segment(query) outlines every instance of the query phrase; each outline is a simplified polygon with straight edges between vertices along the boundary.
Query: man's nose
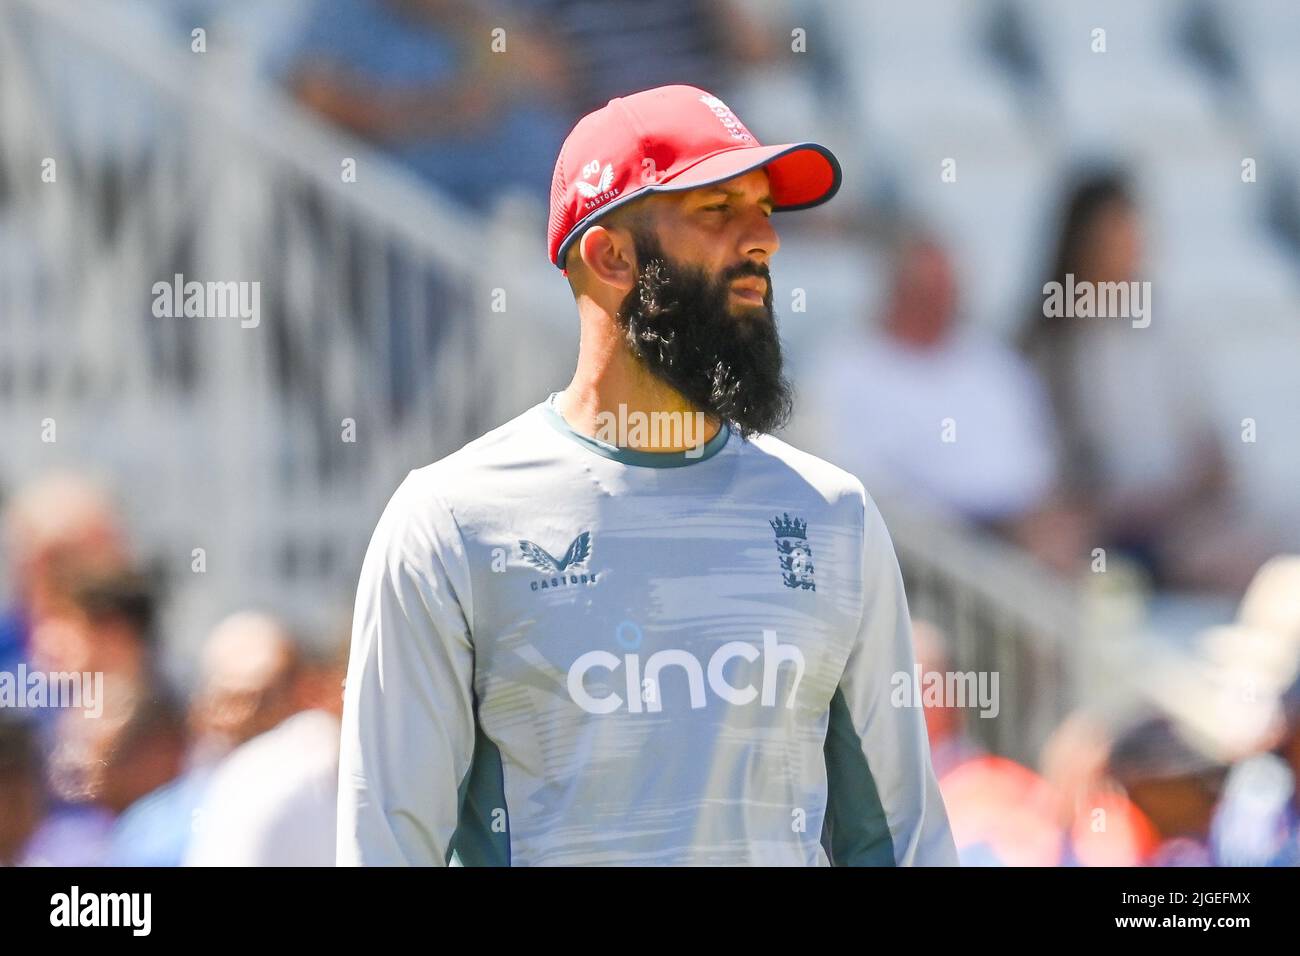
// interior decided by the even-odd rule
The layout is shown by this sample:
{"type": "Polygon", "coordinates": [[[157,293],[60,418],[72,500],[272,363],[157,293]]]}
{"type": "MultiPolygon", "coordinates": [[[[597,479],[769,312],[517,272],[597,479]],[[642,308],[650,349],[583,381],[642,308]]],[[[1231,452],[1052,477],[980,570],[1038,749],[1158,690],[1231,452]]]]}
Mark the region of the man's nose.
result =
{"type": "Polygon", "coordinates": [[[742,255],[747,259],[765,265],[780,247],[779,237],[769,217],[760,211],[756,211],[745,234],[741,250],[742,255]]]}

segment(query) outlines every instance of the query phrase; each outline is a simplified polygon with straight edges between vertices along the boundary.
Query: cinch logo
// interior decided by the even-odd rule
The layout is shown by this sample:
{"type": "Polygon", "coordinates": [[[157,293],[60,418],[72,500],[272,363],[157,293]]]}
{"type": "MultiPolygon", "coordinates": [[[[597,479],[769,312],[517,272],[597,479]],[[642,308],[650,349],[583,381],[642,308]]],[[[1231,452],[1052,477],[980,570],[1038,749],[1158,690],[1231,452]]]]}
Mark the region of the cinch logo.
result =
{"type": "Polygon", "coordinates": [[[600,160],[596,159],[582,167],[582,179],[575,182],[575,187],[579,194],[587,199],[583,204],[583,210],[590,210],[619,194],[620,189],[611,189],[614,176],[614,171],[611,164],[605,164],[602,172],[600,160]],[[583,180],[589,179],[599,171],[601,176],[595,185],[583,180]]]}
{"type": "Polygon", "coordinates": [[[796,693],[805,671],[805,658],[798,646],[778,643],[775,631],[764,630],[762,648],[750,642],[732,641],[720,646],[707,661],[707,669],[695,655],[683,649],[668,649],[656,652],[646,659],[643,672],[640,656],[634,653],[625,654],[622,659],[609,651],[597,650],[584,653],[573,662],[567,674],[567,690],[572,700],[587,713],[599,715],[612,713],[625,706],[629,713],[662,712],[662,695],[657,691],[665,668],[678,667],[684,672],[689,690],[691,710],[707,707],[706,684],[716,695],[729,704],[744,706],[758,700],[762,707],[776,707],[777,681],[780,664],[794,665],[794,678],[785,702],[786,709],[793,709],[796,693]],[[726,663],[738,657],[752,663],[761,657],[764,661],[761,691],[750,684],[738,687],[726,682],[723,672],[726,663]],[[584,677],[595,668],[612,672],[624,667],[626,699],[615,692],[598,698],[587,692],[584,677]]]}

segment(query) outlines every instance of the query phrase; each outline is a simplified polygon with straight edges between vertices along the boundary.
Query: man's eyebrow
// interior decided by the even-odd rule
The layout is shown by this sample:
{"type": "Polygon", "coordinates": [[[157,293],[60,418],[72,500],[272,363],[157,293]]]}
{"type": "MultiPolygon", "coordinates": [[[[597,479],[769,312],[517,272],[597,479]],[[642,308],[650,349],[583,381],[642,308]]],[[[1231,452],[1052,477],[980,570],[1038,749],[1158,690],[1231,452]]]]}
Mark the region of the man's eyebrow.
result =
{"type": "MultiPolygon", "coordinates": [[[[736,190],[727,190],[719,186],[703,187],[703,191],[710,195],[723,195],[730,199],[743,199],[745,195],[744,191],[736,190]]],[[[757,200],[758,204],[762,205],[766,205],[770,208],[774,208],[775,204],[774,200],[770,194],[766,194],[757,200]]]]}

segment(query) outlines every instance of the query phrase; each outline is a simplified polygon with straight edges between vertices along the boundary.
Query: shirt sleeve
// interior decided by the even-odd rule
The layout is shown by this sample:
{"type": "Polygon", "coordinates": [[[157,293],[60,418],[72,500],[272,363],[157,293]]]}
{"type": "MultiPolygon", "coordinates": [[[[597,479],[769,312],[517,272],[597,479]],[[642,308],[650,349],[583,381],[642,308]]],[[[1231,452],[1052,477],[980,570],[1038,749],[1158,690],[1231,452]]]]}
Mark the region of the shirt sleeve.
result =
{"type": "Polygon", "coordinates": [[[862,550],[863,608],[859,629],[831,704],[825,748],[828,794],[822,841],[833,866],[958,865],[957,853],[932,763],[922,708],[893,705],[890,695],[895,674],[905,674],[909,682],[914,680],[915,663],[910,620],[901,575],[888,531],[874,502],[863,491],[864,527],[862,550]]]}
{"type": "Polygon", "coordinates": [[[349,665],[344,697],[339,774],[337,861],[339,865],[447,865],[459,814],[461,785],[470,769],[475,741],[470,586],[462,538],[449,510],[413,482],[409,475],[381,517],[363,563],[355,607],[349,665]]]}

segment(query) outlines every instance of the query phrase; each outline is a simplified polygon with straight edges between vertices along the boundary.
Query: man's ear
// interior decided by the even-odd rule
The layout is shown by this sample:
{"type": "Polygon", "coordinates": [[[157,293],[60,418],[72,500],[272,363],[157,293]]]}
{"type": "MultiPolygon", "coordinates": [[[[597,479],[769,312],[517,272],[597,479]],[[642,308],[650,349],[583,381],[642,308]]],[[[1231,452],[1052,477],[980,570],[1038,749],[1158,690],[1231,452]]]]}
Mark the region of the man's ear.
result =
{"type": "Polygon", "coordinates": [[[636,285],[637,269],[635,243],[631,231],[624,227],[595,225],[586,231],[578,243],[580,257],[591,277],[626,294],[636,285]]]}

